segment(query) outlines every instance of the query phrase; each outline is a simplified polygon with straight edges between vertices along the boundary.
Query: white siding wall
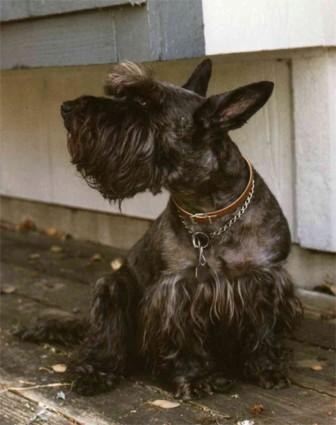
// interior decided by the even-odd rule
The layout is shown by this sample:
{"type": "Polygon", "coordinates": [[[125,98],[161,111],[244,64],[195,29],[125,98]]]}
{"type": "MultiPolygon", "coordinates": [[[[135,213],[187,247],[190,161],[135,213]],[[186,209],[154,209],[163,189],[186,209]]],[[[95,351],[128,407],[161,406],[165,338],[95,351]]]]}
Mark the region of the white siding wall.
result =
{"type": "Polygon", "coordinates": [[[207,55],[271,50],[288,49],[336,45],[336,4],[335,0],[216,0],[202,0],[206,51],[207,55]]]}
{"type": "MultiPolygon", "coordinates": [[[[109,66],[92,66],[49,69],[17,70],[3,72],[3,97],[6,101],[2,113],[2,164],[0,173],[0,193],[10,196],[101,211],[119,212],[117,208],[108,204],[98,193],[91,189],[76,175],[74,167],[70,165],[65,140],[65,133],[59,113],[59,107],[62,101],[84,94],[101,94],[101,85],[109,66]]],[[[267,79],[275,82],[274,94],[266,106],[241,129],[232,133],[233,139],[237,141],[244,154],[252,160],[280,201],[294,232],[293,149],[291,118],[290,69],[287,62],[273,59],[263,60],[226,59],[218,56],[214,61],[214,73],[210,87],[210,93],[218,93],[250,82],[267,79]]],[[[122,210],[124,214],[149,218],[155,218],[164,207],[167,199],[167,194],[155,197],[148,194],[141,194],[123,204],[122,210]]],[[[174,62],[152,64],[158,78],[182,84],[198,61],[187,60],[174,62]]]]}
{"type": "Polygon", "coordinates": [[[296,193],[297,235],[299,243],[305,247],[336,252],[336,49],[330,49],[315,57],[304,57],[293,60],[294,113],[295,133],[296,193]]]}

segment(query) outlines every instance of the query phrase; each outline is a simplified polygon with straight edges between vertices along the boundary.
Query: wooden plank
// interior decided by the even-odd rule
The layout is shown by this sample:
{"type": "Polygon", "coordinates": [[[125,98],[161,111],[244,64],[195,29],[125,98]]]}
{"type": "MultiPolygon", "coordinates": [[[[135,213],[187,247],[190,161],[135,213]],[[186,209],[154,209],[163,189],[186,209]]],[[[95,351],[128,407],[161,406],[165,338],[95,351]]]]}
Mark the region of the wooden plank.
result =
{"type": "Polygon", "coordinates": [[[203,28],[202,0],[148,0],[148,15],[149,24],[150,40],[154,45],[154,50],[159,42],[160,50],[160,59],[169,60],[178,58],[199,57],[204,55],[205,47],[203,28]]]}
{"type": "Polygon", "coordinates": [[[325,294],[316,291],[303,289],[297,289],[297,294],[300,298],[305,310],[306,315],[307,317],[307,313],[314,317],[322,317],[326,317],[330,316],[330,318],[336,317],[336,300],[335,296],[325,294]]]}
{"type": "MultiPolygon", "coordinates": [[[[44,308],[43,301],[38,302],[32,299],[20,299],[17,293],[1,296],[6,297],[1,310],[1,318],[0,322],[3,329],[0,336],[0,343],[2,348],[0,373],[2,384],[8,387],[19,387],[26,386],[22,381],[39,387],[31,390],[22,389],[18,391],[37,403],[44,403],[51,409],[55,409],[65,416],[73,418],[81,424],[89,425],[126,424],[130,423],[145,424],[165,423],[173,425],[177,423],[186,424],[196,424],[208,416],[201,411],[187,404],[181,404],[178,408],[170,410],[162,410],[151,406],[150,402],[164,396],[154,388],[141,382],[125,380],[113,391],[109,393],[90,398],[81,397],[71,392],[70,387],[45,387],[50,384],[58,384],[63,382],[63,376],[52,371],[52,365],[66,362],[69,354],[69,350],[48,344],[38,345],[20,341],[11,336],[9,332],[11,326],[19,317],[21,321],[26,322],[44,308]],[[64,391],[66,398],[65,402],[60,406],[55,397],[60,388],[64,391]]],[[[163,398],[173,400],[171,394],[166,393],[163,398]]]]}
{"type": "Polygon", "coordinates": [[[84,13],[64,15],[57,17],[49,17],[42,19],[30,20],[3,24],[1,32],[2,42],[2,48],[1,57],[2,61],[1,68],[6,69],[26,67],[76,65],[83,64],[113,63],[117,61],[116,38],[114,23],[114,10],[100,10],[84,13]]]}
{"type": "Polygon", "coordinates": [[[8,294],[2,294],[1,299],[6,305],[2,313],[2,319],[5,324],[10,323],[13,327],[20,323],[27,325],[33,321],[39,313],[46,312],[51,309],[61,308],[62,310],[80,317],[87,314],[91,298],[91,292],[89,287],[78,282],[55,277],[49,277],[26,268],[14,266],[1,263],[2,274],[1,279],[1,287],[5,289],[10,288],[15,292],[8,294]]]}
{"type": "MultiPolygon", "coordinates": [[[[130,423],[141,424],[154,424],[158,422],[173,425],[177,423],[186,424],[196,424],[206,416],[199,409],[187,404],[182,404],[175,409],[163,410],[151,406],[150,402],[163,397],[155,388],[141,383],[125,380],[113,391],[93,397],[87,398],[79,396],[71,391],[68,387],[46,387],[47,384],[62,382],[62,375],[48,372],[53,364],[64,362],[67,355],[65,351],[51,350],[50,346],[43,347],[15,341],[5,336],[1,341],[4,348],[2,355],[1,375],[6,387],[20,387],[19,379],[33,383],[41,387],[30,390],[21,389],[20,393],[27,394],[31,399],[44,404],[59,411],[64,415],[73,418],[80,423],[90,425],[94,423],[98,425],[107,424],[126,424],[130,423]],[[64,392],[66,398],[61,407],[55,398],[57,393],[61,388],[64,392]]],[[[173,400],[171,394],[166,394],[165,399],[173,400]]]]}
{"type": "MultiPolygon", "coordinates": [[[[1,68],[6,69],[25,67],[44,67],[112,63],[118,61],[120,57],[140,61],[164,60],[203,56],[205,51],[201,0],[149,0],[145,7],[128,7],[127,4],[145,4],[144,0],[130,1],[117,8],[92,9],[92,1],[88,2],[88,11],[51,16],[46,12],[58,10],[58,1],[49,6],[50,0],[45,6],[45,10],[37,8],[25,10],[15,9],[12,16],[22,16],[32,13],[41,13],[43,19],[36,19],[4,22],[2,30],[2,55],[1,68]],[[116,30],[115,17],[119,17],[120,24],[116,30]]],[[[70,1],[64,6],[62,1],[60,9],[66,11],[75,11],[74,4],[81,2],[70,1]]]]}
{"type": "Polygon", "coordinates": [[[46,408],[44,408],[36,403],[19,396],[19,395],[8,392],[3,393],[0,388],[0,421],[2,425],[27,425],[44,422],[49,425],[68,425],[70,423],[68,419],[46,408]]]}
{"type": "Polygon", "coordinates": [[[302,341],[328,349],[336,349],[336,327],[334,323],[329,323],[326,321],[318,320],[306,317],[303,321],[301,325],[298,329],[295,334],[295,338],[300,341],[302,341]]]}
{"type": "Polygon", "coordinates": [[[196,404],[200,407],[203,406],[214,412],[224,413],[231,418],[228,423],[237,424],[238,421],[249,420],[254,420],[254,423],[260,425],[311,425],[315,423],[323,425],[330,425],[334,424],[334,417],[336,413],[335,404],[335,399],[327,395],[304,389],[293,386],[289,388],[281,390],[263,390],[253,385],[237,385],[235,392],[228,395],[215,395],[196,404]],[[257,405],[262,405],[264,409],[260,414],[253,413],[253,407],[257,405]]]}
{"type": "Polygon", "coordinates": [[[19,20],[37,17],[41,17],[51,15],[63,14],[72,12],[76,12],[98,8],[102,8],[129,5],[139,5],[144,4],[147,0],[87,0],[83,1],[73,0],[57,0],[56,2],[53,0],[3,0],[0,4],[0,22],[6,22],[14,20],[19,20]]]}
{"type": "MultiPolygon", "coordinates": [[[[6,251],[6,266],[4,272],[10,284],[17,285],[17,292],[4,296],[1,324],[5,329],[1,336],[2,355],[1,374],[3,382],[6,386],[23,386],[19,379],[40,386],[32,390],[18,390],[24,395],[35,402],[45,403],[49,408],[61,412],[64,417],[70,417],[81,423],[89,425],[116,424],[191,424],[218,423],[237,424],[238,420],[253,419],[256,424],[309,425],[316,422],[325,425],[331,424],[335,412],[334,383],[332,379],[334,369],[333,352],[304,343],[294,343],[294,362],[293,377],[296,385],[284,390],[263,390],[255,386],[238,383],[231,393],[226,395],[215,395],[197,402],[183,403],[177,409],[163,410],[151,406],[150,402],[156,399],[173,399],[171,394],[146,382],[148,378],[135,380],[124,380],[115,391],[88,399],[72,393],[68,387],[61,387],[66,396],[65,403],[61,407],[55,397],[60,388],[44,386],[50,384],[59,384],[62,380],[62,375],[52,372],[51,368],[53,364],[66,362],[69,353],[66,349],[45,345],[37,345],[20,342],[9,335],[8,329],[13,320],[19,316],[25,320],[44,307],[49,297],[34,290],[34,278],[43,275],[53,283],[54,275],[48,276],[48,269],[43,271],[26,266],[17,266],[27,257],[27,253],[34,251],[37,247],[48,252],[50,238],[36,233],[5,233],[4,244],[6,251]],[[263,404],[264,410],[259,414],[253,413],[253,407],[257,404],[263,404]],[[310,364],[322,363],[322,370],[312,370],[310,364]],[[25,294],[20,303],[20,290],[25,294]]],[[[69,246],[65,245],[69,255],[81,247],[86,254],[96,250],[96,246],[76,241],[69,241],[69,246]]],[[[69,280],[67,286],[58,288],[64,295],[54,297],[55,304],[63,305],[67,290],[71,292],[72,285],[85,288],[85,284],[69,280]]],[[[316,325],[315,332],[319,333],[322,322],[312,322],[316,325]]],[[[84,296],[78,291],[78,299],[84,296]]],[[[55,260],[51,256],[50,265],[55,260]]],[[[68,308],[71,309],[70,296],[68,308]]],[[[70,260],[67,267],[71,267],[70,260]]]]}
{"type": "Polygon", "coordinates": [[[324,393],[336,397],[336,373],[335,350],[321,348],[316,346],[312,346],[308,344],[291,341],[290,345],[293,350],[293,361],[290,376],[294,383],[302,388],[313,389],[321,393],[324,393]]]}
{"type": "Polygon", "coordinates": [[[103,245],[91,243],[85,243],[71,239],[63,241],[56,238],[51,238],[39,232],[22,233],[4,229],[1,230],[0,246],[2,249],[2,262],[9,264],[15,264],[17,268],[24,267],[29,268],[50,277],[58,277],[85,283],[90,284],[94,282],[103,275],[111,271],[110,262],[114,259],[123,255],[124,251],[119,250],[103,245]],[[61,252],[52,252],[52,246],[57,246],[61,248],[61,252]],[[97,254],[100,256],[100,260],[93,262],[92,257],[97,254]],[[32,259],[31,254],[39,256],[32,259]]]}

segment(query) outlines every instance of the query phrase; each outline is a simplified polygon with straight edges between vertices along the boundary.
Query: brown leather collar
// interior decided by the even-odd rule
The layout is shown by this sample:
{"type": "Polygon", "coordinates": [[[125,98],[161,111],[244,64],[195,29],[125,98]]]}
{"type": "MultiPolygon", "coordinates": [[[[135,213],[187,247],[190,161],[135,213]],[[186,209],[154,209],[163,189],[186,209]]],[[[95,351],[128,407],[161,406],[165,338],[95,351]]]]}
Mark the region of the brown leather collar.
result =
{"type": "Polygon", "coordinates": [[[249,179],[246,187],[239,197],[234,201],[226,207],[222,208],[222,209],[205,213],[197,213],[193,214],[189,212],[184,209],[172,198],[172,199],[178,210],[180,214],[186,218],[189,218],[192,222],[197,223],[210,223],[214,220],[228,214],[230,214],[243,205],[247,198],[252,188],[254,179],[253,173],[253,169],[251,163],[245,158],[249,168],[249,179]]]}

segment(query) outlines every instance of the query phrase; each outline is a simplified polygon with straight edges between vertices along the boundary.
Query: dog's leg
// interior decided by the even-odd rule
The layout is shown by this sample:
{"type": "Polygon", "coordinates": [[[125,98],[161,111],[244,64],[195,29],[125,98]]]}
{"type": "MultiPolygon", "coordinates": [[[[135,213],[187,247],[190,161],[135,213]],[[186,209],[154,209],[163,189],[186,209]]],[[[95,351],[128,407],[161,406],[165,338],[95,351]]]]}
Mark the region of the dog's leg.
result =
{"type": "Polygon", "coordinates": [[[209,329],[211,325],[207,308],[203,301],[203,295],[206,285],[202,288],[193,280],[186,276],[179,274],[167,273],[162,276],[160,281],[148,289],[143,300],[141,309],[143,340],[142,348],[144,355],[150,362],[156,374],[165,378],[172,386],[177,398],[187,400],[200,397],[213,392],[227,389],[231,382],[224,379],[214,379],[213,372],[213,361],[208,345],[209,329]],[[194,302],[198,299],[199,303],[194,302]]]}
{"type": "Polygon", "coordinates": [[[90,323],[87,336],[83,344],[73,355],[68,366],[69,378],[73,381],[74,389],[81,394],[88,395],[106,391],[115,385],[119,376],[125,372],[134,348],[136,336],[135,322],[137,295],[137,286],[125,265],[119,270],[106,277],[99,279],[95,285],[90,315],[90,323]]]}
{"type": "Polygon", "coordinates": [[[244,365],[243,369],[244,373],[244,378],[255,383],[263,388],[269,389],[273,388],[278,389],[285,388],[290,384],[290,380],[288,376],[288,368],[289,352],[285,349],[281,340],[282,336],[270,331],[269,335],[262,337],[255,333],[249,335],[250,337],[254,335],[254,347],[252,341],[244,351],[244,365]]]}
{"type": "MultiPolygon", "coordinates": [[[[289,276],[282,268],[278,267],[258,274],[257,278],[260,286],[254,285],[255,303],[246,309],[249,320],[243,333],[241,339],[240,347],[243,347],[244,360],[244,373],[246,378],[255,382],[263,388],[283,388],[291,384],[288,376],[290,353],[283,343],[284,337],[292,332],[298,321],[300,315],[301,305],[294,293],[294,288],[289,276]]],[[[253,276],[250,285],[256,283],[253,276]]]]}
{"type": "Polygon", "coordinates": [[[228,379],[223,375],[218,374],[214,369],[214,365],[211,357],[207,352],[202,358],[189,352],[187,355],[180,354],[173,360],[169,366],[171,371],[169,377],[169,379],[173,386],[175,398],[186,400],[198,398],[218,392],[223,393],[231,389],[233,385],[233,381],[228,379]]]}

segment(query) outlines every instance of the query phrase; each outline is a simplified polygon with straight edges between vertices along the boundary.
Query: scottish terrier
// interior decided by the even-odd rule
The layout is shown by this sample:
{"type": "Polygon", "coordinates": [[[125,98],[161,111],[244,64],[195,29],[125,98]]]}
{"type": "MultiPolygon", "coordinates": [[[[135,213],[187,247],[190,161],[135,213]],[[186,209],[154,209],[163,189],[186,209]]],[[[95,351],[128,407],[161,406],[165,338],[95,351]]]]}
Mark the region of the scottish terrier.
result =
{"type": "Polygon", "coordinates": [[[208,59],[199,64],[183,87],[155,80],[149,70],[130,62],[115,65],[106,79],[104,97],[85,96],[62,103],[61,112],[68,135],[68,147],[73,163],[90,186],[100,191],[105,199],[120,202],[146,190],[156,194],[163,189],[169,190],[170,199],[164,211],[132,249],[120,269],[98,280],[94,288],[87,335],[70,362],[69,370],[79,393],[90,394],[107,390],[115,385],[119,377],[130,372],[139,359],[157,375],[167,381],[178,398],[185,400],[229,389],[234,379],[248,380],[267,388],[281,388],[289,383],[286,351],[283,347],[283,337],[293,329],[300,311],[300,304],[294,293],[292,281],[283,267],[291,245],[288,224],[277,201],[262,178],[230,138],[229,132],[240,127],[267,102],[273,90],[273,82],[261,81],[220,94],[206,97],[212,62],[208,59]]]}

